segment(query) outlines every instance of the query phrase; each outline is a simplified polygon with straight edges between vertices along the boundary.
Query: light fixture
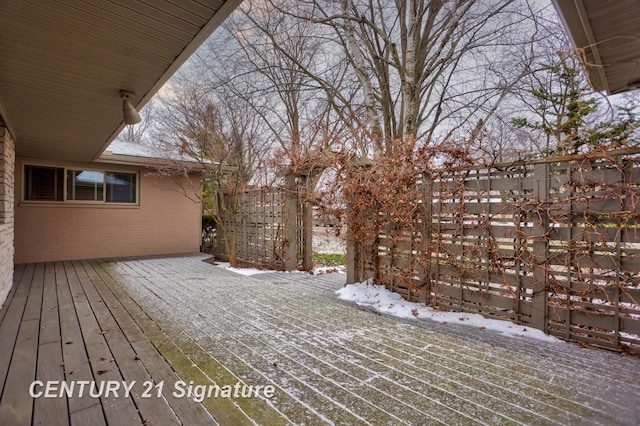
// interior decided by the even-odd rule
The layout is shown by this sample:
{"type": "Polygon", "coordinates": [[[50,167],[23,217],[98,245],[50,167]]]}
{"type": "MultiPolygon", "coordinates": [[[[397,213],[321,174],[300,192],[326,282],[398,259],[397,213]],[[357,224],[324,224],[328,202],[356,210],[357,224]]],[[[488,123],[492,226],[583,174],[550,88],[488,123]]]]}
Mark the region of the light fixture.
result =
{"type": "Polygon", "coordinates": [[[120,95],[123,100],[123,116],[125,124],[133,124],[140,123],[141,119],[138,113],[131,103],[129,102],[129,98],[135,96],[134,92],[126,90],[120,90],[120,95]]]}

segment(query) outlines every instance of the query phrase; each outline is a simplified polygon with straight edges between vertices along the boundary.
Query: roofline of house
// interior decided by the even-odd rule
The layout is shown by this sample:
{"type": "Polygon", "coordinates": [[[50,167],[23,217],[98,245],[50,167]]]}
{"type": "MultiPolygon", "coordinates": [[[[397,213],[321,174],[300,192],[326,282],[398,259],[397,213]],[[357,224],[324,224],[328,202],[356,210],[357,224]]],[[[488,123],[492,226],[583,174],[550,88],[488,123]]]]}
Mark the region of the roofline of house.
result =
{"type": "MultiPolygon", "coordinates": [[[[107,154],[107,150],[103,155],[97,159],[93,161],[94,163],[124,165],[160,169],[166,168],[169,169],[177,169],[182,168],[192,172],[203,172],[207,169],[207,165],[197,161],[192,161],[163,158],[155,158],[116,154],[107,154]]],[[[221,166],[222,173],[231,173],[236,172],[237,168],[230,166],[221,166]]]]}

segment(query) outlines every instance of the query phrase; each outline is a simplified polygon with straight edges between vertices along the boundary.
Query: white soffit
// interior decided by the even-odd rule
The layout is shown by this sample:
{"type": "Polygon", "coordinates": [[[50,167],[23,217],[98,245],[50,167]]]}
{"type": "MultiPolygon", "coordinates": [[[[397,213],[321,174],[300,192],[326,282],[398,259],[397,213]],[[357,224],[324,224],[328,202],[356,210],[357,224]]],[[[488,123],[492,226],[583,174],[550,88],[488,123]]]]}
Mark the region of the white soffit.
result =
{"type": "Polygon", "coordinates": [[[3,115],[16,137],[16,152],[18,156],[73,161],[90,161],[98,157],[124,126],[122,116],[122,102],[119,96],[120,89],[132,90],[137,94],[131,101],[139,110],[239,4],[241,0],[213,0],[191,1],[149,0],[143,1],[115,0],[56,1],[46,0],[1,0],[0,5],[0,95],[4,107],[3,115]]]}
{"type": "Polygon", "coordinates": [[[598,91],[605,91],[609,94],[622,92],[635,89],[640,86],[640,0],[554,0],[554,4],[577,49],[581,54],[592,86],[598,91]]]}

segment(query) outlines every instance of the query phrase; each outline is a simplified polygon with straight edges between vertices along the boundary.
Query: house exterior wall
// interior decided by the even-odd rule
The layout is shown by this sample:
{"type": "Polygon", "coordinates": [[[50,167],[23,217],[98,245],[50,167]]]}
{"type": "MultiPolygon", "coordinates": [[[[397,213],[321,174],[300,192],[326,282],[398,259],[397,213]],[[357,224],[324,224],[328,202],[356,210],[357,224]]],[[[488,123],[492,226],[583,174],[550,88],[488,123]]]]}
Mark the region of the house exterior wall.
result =
{"type": "Polygon", "coordinates": [[[11,288],[13,283],[14,261],[14,194],[15,150],[15,143],[7,129],[2,126],[0,121],[0,307],[2,307],[11,288]]]}
{"type": "MultiPolygon", "coordinates": [[[[201,206],[195,195],[199,192],[200,184],[199,176],[190,176],[189,181],[185,178],[155,176],[144,170],[139,170],[139,205],[128,205],[52,203],[36,203],[22,201],[22,173],[24,161],[20,160],[16,162],[16,199],[15,232],[15,262],[21,263],[98,258],[138,256],[199,252],[201,233],[201,206]]],[[[113,171],[136,171],[137,169],[123,166],[90,164],[83,166],[87,169],[101,169],[113,171]]]]}

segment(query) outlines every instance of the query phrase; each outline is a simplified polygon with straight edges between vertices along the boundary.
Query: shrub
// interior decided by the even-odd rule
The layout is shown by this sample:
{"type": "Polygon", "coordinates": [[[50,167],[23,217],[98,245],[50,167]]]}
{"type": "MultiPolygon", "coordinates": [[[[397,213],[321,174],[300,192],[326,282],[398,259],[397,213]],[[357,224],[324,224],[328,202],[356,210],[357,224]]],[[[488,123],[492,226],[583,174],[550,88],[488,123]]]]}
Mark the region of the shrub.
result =
{"type": "Polygon", "coordinates": [[[203,252],[212,252],[212,251],[216,244],[216,224],[213,216],[209,215],[202,215],[202,227],[201,250],[203,252]]]}

